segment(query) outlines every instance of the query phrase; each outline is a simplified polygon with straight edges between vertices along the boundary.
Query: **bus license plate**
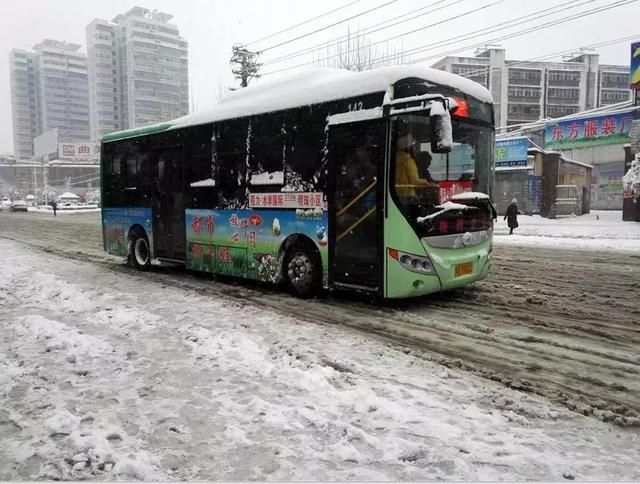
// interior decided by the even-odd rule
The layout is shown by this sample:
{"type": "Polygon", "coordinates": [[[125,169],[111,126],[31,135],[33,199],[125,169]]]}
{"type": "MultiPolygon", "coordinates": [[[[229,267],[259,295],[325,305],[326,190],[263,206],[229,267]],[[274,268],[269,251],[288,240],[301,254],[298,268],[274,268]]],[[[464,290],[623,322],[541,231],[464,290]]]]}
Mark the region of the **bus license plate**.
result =
{"type": "Polygon", "coordinates": [[[465,263],[461,263],[456,265],[455,268],[455,277],[460,277],[466,275],[468,275],[473,273],[473,262],[469,262],[465,263]]]}

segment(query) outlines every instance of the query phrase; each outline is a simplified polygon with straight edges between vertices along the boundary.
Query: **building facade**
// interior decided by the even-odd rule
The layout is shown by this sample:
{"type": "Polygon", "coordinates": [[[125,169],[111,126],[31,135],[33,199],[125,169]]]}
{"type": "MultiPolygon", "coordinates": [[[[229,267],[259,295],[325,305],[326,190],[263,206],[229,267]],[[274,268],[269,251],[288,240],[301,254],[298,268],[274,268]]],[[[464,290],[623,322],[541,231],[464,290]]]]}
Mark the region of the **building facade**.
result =
{"type": "Polygon", "coordinates": [[[32,52],[17,49],[13,49],[10,53],[9,67],[12,104],[13,135],[14,155],[19,159],[27,159],[33,156],[33,138],[38,135],[41,124],[39,116],[38,87],[36,76],[36,55],[32,52]]]}
{"type": "Polygon", "coordinates": [[[89,140],[89,108],[88,81],[86,56],[79,51],[80,45],[46,39],[40,43],[35,45],[33,53],[15,49],[10,52],[10,70],[14,141],[14,151],[17,159],[28,159],[34,155],[33,138],[45,131],[57,128],[62,141],[89,140]]]}
{"type": "Polygon", "coordinates": [[[104,134],[112,131],[143,126],[179,117],[188,113],[189,101],[188,74],[188,44],[180,35],[177,27],[169,22],[171,15],[138,7],[134,7],[126,13],[117,16],[110,22],[96,19],[88,25],[86,30],[91,90],[91,138],[98,141],[104,134]]]}
{"type": "Polygon", "coordinates": [[[481,84],[491,91],[495,102],[496,127],[517,125],[534,121],[543,118],[555,118],[629,100],[631,96],[628,82],[629,66],[603,65],[599,64],[599,56],[593,53],[583,52],[562,62],[506,61],[506,50],[497,48],[479,51],[475,57],[447,57],[434,64],[434,68],[461,75],[481,84]]]}

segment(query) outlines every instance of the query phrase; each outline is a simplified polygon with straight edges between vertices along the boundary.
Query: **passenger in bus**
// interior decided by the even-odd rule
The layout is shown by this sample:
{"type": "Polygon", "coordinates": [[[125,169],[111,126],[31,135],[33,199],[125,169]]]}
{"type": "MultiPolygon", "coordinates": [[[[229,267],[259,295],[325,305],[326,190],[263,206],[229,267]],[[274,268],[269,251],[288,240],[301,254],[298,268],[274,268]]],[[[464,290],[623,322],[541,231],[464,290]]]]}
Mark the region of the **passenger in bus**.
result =
{"type": "Polygon", "coordinates": [[[399,138],[396,145],[396,190],[399,197],[406,198],[416,198],[417,193],[415,188],[422,188],[429,187],[434,188],[438,186],[435,182],[419,176],[418,170],[415,158],[415,148],[416,142],[410,133],[399,138]]]}

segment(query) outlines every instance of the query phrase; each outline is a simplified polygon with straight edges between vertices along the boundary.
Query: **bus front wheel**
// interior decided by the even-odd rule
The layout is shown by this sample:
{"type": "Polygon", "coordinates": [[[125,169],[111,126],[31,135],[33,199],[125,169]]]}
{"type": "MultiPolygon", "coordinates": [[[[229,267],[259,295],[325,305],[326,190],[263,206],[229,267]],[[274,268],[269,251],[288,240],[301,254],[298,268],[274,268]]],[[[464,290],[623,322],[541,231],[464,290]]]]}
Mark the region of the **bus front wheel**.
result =
{"type": "Polygon", "coordinates": [[[297,245],[288,249],[284,266],[286,277],[290,287],[296,296],[303,298],[307,298],[311,297],[317,293],[321,284],[321,271],[319,259],[315,253],[303,245],[297,245]]]}
{"type": "Polygon", "coordinates": [[[148,270],[150,266],[151,255],[148,240],[145,234],[138,230],[131,234],[129,249],[129,263],[138,270],[148,270]]]}

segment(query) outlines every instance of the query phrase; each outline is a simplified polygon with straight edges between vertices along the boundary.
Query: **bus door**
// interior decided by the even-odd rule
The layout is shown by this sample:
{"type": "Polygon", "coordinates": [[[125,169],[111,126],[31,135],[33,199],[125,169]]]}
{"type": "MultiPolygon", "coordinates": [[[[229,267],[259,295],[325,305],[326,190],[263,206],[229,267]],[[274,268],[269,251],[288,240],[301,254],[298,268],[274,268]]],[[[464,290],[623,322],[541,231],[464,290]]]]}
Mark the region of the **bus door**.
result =
{"type": "Polygon", "coordinates": [[[386,123],[380,120],[330,125],[329,138],[329,179],[330,243],[329,247],[330,261],[330,282],[335,285],[379,293],[382,287],[382,267],[380,251],[382,244],[382,219],[384,164],[386,140],[386,123]]]}
{"type": "Polygon", "coordinates": [[[184,217],[183,156],[183,149],[179,146],[172,146],[153,150],[154,161],[153,165],[157,170],[157,176],[152,194],[152,202],[154,222],[154,236],[156,256],[170,259],[185,260],[186,231],[184,217]]]}

